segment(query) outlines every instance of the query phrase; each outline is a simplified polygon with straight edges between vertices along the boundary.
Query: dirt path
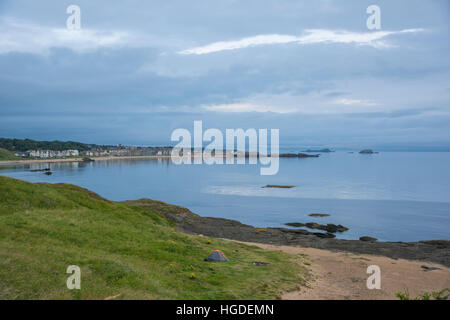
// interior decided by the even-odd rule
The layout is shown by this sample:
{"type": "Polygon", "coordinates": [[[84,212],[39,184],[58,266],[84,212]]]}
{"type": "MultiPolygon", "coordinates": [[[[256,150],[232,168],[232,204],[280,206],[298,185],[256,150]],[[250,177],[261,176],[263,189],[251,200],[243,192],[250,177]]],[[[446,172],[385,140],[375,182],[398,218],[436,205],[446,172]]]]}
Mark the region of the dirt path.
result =
{"type": "Polygon", "coordinates": [[[290,254],[307,254],[312,276],[308,281],[309,288],[303,288],[299,291],[286,293],[281,297],[288,300],[317,299],[335,299],[339,300],[352,299],[399,299],[394,295],[398,292],[409,292],[410,296],[414,297],[425,292],[439,291],[445,288],[450,288],[450,269],[442,265],[399,259],[395,260],[390,258],[380,256],[339,252],[333,252],[326,250],[293,246],[280,246],[255,243],[246,243],[270,250],[280,250],[290,254]],[[376,265],[380,267],[381,273],[381,289],[375,289],[369,290],[366,285],[367,278],[371,275],[366,273],[368,265],[376,265]],[[439,269],[426,271],[422,266],[439,269]]]}

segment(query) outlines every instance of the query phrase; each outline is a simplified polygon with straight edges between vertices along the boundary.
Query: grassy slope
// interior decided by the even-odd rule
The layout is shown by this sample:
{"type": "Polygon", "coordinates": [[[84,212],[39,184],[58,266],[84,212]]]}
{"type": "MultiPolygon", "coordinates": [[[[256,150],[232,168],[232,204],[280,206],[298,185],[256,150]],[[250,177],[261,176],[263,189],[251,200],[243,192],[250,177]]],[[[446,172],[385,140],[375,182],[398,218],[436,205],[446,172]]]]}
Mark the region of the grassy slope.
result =
{"type": "Polygon", "coordinates": [[[164,210],[177,210],[177,207],[155,202],[154,210],[135,205],[108,201],[89,191],[73,185],[61,184],[35,184],[0,176],[0,299],[102,299],[120,294],[119,299],[217,299],[276,298],[283,291],[296,288],[302,283],[301,274],[305,273],[300,256],[290,256],[281,252],[265,251],[258,248],[218,239],[187,235],[175,231],[174,226],[160,215],[157,208],[164,210]],[[78,265],[81,269],[81,290],[67,290],[65,269],[70,265],[78,265]],[[227,263],[212,263],[202,261],[213,249],[221,249],[231,260],[227,263]],[[266,267],[253,267],[252,261],[270,262],[266,267]],[[191,279],[192,272],[196,278],[191,279]]]}
{"type": "Polygon", "coordinates": [[[17,157],[11,152],[5,149],[1,148],[0,149],[0,161],[5,160],[15,160],[20,159],[17,157]]]}

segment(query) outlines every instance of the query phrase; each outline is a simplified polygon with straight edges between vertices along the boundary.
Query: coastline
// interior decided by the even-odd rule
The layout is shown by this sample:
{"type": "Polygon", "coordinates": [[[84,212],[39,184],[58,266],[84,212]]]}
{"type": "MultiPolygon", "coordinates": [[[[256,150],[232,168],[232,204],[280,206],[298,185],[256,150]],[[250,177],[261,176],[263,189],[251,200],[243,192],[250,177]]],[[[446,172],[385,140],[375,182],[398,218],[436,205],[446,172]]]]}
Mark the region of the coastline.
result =
{"type": "MultiPolygon", "coordinates": [[[[77,157],[79,158],[72,158],[50,159],[32,159],[16,160],[12,160],[0,161],[0,165],[11,165],[24,164],[43,163],[47,163],[70,162],[84,162],[83,158],[77,157]]],[[[95,161],[115,160],[128,159],[149,159],[166,158],[170,158],[170,155],[154,155],[150,156],[119,156],[97,157],[88,157],[95,161]]]]}
{"type": "Polygon", "coordinates": [[[306,279],[307,285],[297,290],[285,292],[281,297],[282,300],[398,300],[396,294],[400,292],[407,292],[412,298],[428,292],[435,292],[450,287],[450,269],[442,265],[402,259],[394,259],[379,255],[350,253],[346,252],[335,252],[324,249],[307,248],[299,246],[285,246],[246,242],[238,242],[249,245],[253,245],[266,250],[279,251],[293,255],[302,255],[306,260],[306,265],[309,271],[309,275],[306,279]],[[381,271],[381,288],[377,290],[369,290],[365,284],[369,275],[366,271],[369,265],[377,265],[381,271]],[[424,265],[430,269],[423,269],[424,265]]]}
{"type": "MultiPolygon", "coordinates": [[[[242,255],[245,249],[259,255],[248,262],[257,261],[272,263],[269,256],[276,255],[282,258],[270,268],[278,264],[288,264],[293,258],[297,263],[288,268],[301,273],[302,278],[282,279],[284,286],[277,296],[282,299],[397,299],[396,294],[405,292],[413,298],[425,293],[437,292],[450,287],[450,240],[419,241],[419,242],[378,242],[321,237],[322,234],[284,228],[255,228],[231,219],[202,217],[192,212],[189,209],[150,199],[115,202],[103,198],[89,190],[69,184],[38,184],[2,176],[2,190],[11,190],[3,201],[3,212],[23,212],[23,208],[13,209],[17,203],[23,204],[23,199],[30,210],[40,210],[44,204],[49,207],[50,216],[56,216],[48,230],[57,230],[63,240],[67,234],[71,240],[71,232],[78,233],[83,224],[93,224],[103,230],[107,224],[115,227],[108,234],[123,252],[143,252],[149,245],[155,245],[157,234],[166,232],[166,236],[172,235],[169,249],[178,248],[177,245],[198,246],[202,253],[197,252],[188,261],[201,271],[201,260],[197,259],[218,248],[226,252],[235,265],[242,266],[242,255]],[[382,284],[380,290],[367,290],[368,266],[375,265],[381,268],[382,284]],[[73,201],[81,203],[77,212],[85,219],[80,223],[78,217],[74,217],[74,207],[66,206],[73,201]],[[123,250],[122,234],[132,233],[128,242],[129,250],[123,250]],[[135,251],[135,237],[145,237],[144,246],[135,251]],[[235,248],[232,243],[239,243],[252,246],[235,248]],[[61,218],[66,222],[62,225],[69,229],[61,230],[61,218]],[[131,221],[133,228],[122,227],[131,221]],[[115,224],[102,215],[114,218],[115,224]],[[177,242],[188,235],[185,241],[177,242]]],[[[17,233],[28,224],[21,222],[43,216],[40,222],[42,226],[48,227],[49,220],[41,210],[35,216],[24,214],[21,221],[15,214],[12,221],[19,219],[17,225],[5,220],[6,231],[10,229],[17,233]]],[[[46,248],[39,232],[27,241],[29,249],[34,258],[37,254],[41,259],[48,259],[46,248]]],[[[174,268],[180,261],[180,255],[160,264],[164,271],[170,261],[174,268]]],[[[16,241],[17,237],[10,237],[16,252],[22,252],[23,244],[16,241]]],[[[108,243],[104,248],[111,250],[108,241],[98,241],[97,232],[90,230],[95,243],[108,243]]],[[[156,248],[169,254],[180,250],[168,250],[166,244],[156,248]]],[[[78,246],[67,246],[66,242],[60,242],[61,247],[79,250],[78,246]]],[[[112,265],[120,265],[128,260],[125,258],[112,265]]],[[[279,272],[271,274],[278,280],[279,272]]],[[[117,250],[110,251],[116,258],[117,250]]],[[[61,261],[59,256],[52,261],[61,261]]],[[[259,269],[270,273],[270,269],[259,269]]],[[[145,254],[144,263],[149,260],[145,254]]]]}
{"type": "MultiPolygon", "coordinates": [[[[113,160],[130,159],[157,159],[159,158],[164,159],[171,158],[171,155],[149,155],[147,156],[110,156],[88,157],[64,158],[33,159],[28,159],[6,160],[0,160],[0,166],[3,165],[31,164],[34,163],[47,163],[70,162],[84,162],[83,158],[88,158],[97,161],[113,160]]],[[[295,157],[316,157],[316,155],[311,155],[301,154],[304,156],[298,156],[296,153],[295,157]]],[[[206,156],[202,154],[201,156],[191,155],[191,158],[195,158],[200,157],[205,158],[206,156]]],[[[289,157],[287,154],[279,154],[278,157],[282,158],[289,157]]],[[[249,158],[249,154],[244,154],[245,158],[249,158]]],[[[225,154],[221,156],[225,158],[225,154]]],[[[212,156],[213,158],[216,156],[212,156]]]]}
{"type": "MultiPolygon", "coordinates": [[[[303,229],[275,228],[258,228],[233,220],[222,218],[202,217],[192,212],[186,208],[180,207],[180,214],[166,216],[171,220],[175,222],[179,230],[185,233],[194,234],[239,241],[284,246],[297,246],[328,250],[336,252],[342,251],[360,254],[369,254],[380,255],[394,259],[418,260],[433,263],[438,263],[450,268],[450,240],[428,240],[413,242],[393,242],[350,240],[325,237],[325,233],[316,232],[312,233],[303,229]]],[[[68,159],[48,159],[0,161],[0,165],[11,165],[41,163],[74,162],[84,162],[82,158],[70,158],[68,159]]],[[[98,161],[133,159],[137,160],[144,159],[169,159],[171,155],[153,155],[151,156],[113,156],[92,158],[98,161]]],[[[125,201],[131,204],[147,207],[161,202],[148,199],[125,201]]]]}
{"type": "MultiPolygon", "coordinates": [[[[245,242],[282,246],[297,246],[325,250],[333,252],[344,252],[356,254],[367,254],[387,257],[393,259],[401,259],[434,263],[450,268],[450,240],[428,240],[413,242],[392,242],[372,241],[350,240],[322,237],[317,233],[311,233],[301,229],[275,228],[256,228],[231,219],[208,217],[202,217],[183,207],[170,205],[177,208],[177,213],[164,213],[165,217],[175,223],[178,230],[185,233],[245,242]]],[[[150,209],[160,208],[169,205],[162,202],[148,199],[133,200],[124,202],[150,209]]]]}
{"type": "Polygon", "coordinates": [[[256,228],[228,219],[198,216],[186,208],[148,199],[124,202],[160,212],[168,219],[174,222],[178,231],[189,234],[223,239],[254,246],[271,251],[281,251],[290,255],[301,255],[305,260],[304,264],[308,271],[306,286],[301,286],[299,290],[287,291],[282,294],[281,300],[397,300],[397,293],[408,293],[412,298],[428,292],[436,292],[450,287],[450,240],[434,240],[414,242],[371,242],[319,237],[313,234],[305,234],[292,229],[276,228],[256,228]],[[366,283],[368,278],[367,269],[369,265],[376,265],[381,269],[382,282],[380,290],[368,290],[366,283]],[[176,210],[165,210],[169,206],[176,210]]]}

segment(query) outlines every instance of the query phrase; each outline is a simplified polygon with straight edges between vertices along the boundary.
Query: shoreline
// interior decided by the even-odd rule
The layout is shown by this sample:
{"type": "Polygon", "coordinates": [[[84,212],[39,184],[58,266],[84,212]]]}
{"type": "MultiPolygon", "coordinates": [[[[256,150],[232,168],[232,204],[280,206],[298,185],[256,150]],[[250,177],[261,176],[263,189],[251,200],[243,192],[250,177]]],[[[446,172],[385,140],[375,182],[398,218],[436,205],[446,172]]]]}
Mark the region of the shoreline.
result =
{"type": "MultiPolygon", "coordinates": [[[[337,299],[341,300],[358,299],[397,299],[396,293],[409,293],[413,298],[421,294],[440,291],[450,287],[450,240],[435,240],[412,242],[385,242],[350,240],[322,237],[323,233],[312,233],[305,230],[280,228],[255,228],[230,219],[207,217],[202,217],[183,207],[149,199],[143,199],[117,202],[108,200],[86,189],[69,184],[47,185],[43,186],[12,178],[4,178],[6,182],[17,181],[17,185],[9,185],[12,190],[30,196],[35,208],[41,208],[42,201],[36,201],[44,196],[53,200],[50,190],[26,188],[25,184],[40,186],[34,188],[43,188],[61,191],[63,199],[77,200],[81,193],[84,197],[82,201],[83,208],[92,206],[93,214],[100,212],[120,212],[126,208],[130,210],[123,213],[138,213],[132,223],[140,225],[142,217],[147,216],[152,219],[147,228],[138,228],[137,234],[154,234],[151,224],[160,225],[171,230],[175,234],[173,244],[183,233],[196,236],[187,241],[203,247],[207,242],[211,247],[231,252],[232,248],[224,242],[219,246],[217,240],[221,239],[237,242],[271,251],[281,251],[292,256],[301,256],[300,266],[305,276],[297,287],[290,286],[280,292],[282,299],[319,299],[337,299]],[[367,290],[368,268],[371,264],[380,267],[382,278],[380,290],[367,290]],[[102,211],[103,205],[111,211],[102,211]],[[92,205],[100,200],[102,205],[92,205]]],[[[73,215],[72,210],[67,212],[61,219],[70,219],[73,215]]],[[[125,214],[117,221],[116,225],[122,225],[125,214]]],[[[92,223],[91,214],[88,214],[85,222],[92,223]]],[[[130,248],[134,247],[134,242],[129,241],[130,248]]],[[[17,199],[11,191],[13,202],[17,199]]],[[[48,219],[40,221],[46,224],[48,219]]],[[[56,203],[66,204],[60,200],[56,203]]]]}
{"type": "Polygon", "coordinates": [[[369,242],[357,240],[349,240],[322,238],[312,234],[305,234],[282,228],[257,228],[229,219],[199,216],[186,208],[148,199],[124,202],[160,212],[169,220],[174,222],[178,231],[189,234],[223,239],[258,247],[265,250],[280,251],[292,255],[301,255],[305,260],[304,265],[309,271],[305,286],[300,286],[300,290],[287,291],[282,294],[281,300],[398,300],[397,293],[407,292],[413,298],[427,292],[436,292],[450,287],[450,240],[436,240],[413,242],[369,242]],[[369,290],[366,285],[368,277],[367,269],[369,265],[376,265],[381,269],[382,279],[380,290],[369,290]],[[165,210],[168,205],[176,210],[165,210]]]}
{"type": "MultiPolygon", "coordinates": [[[[332,238],[328,237],[326,233],[312,232],[302,229],[277,228],[273,227],[261,228],[256,228],[231,219],[200,216],[183,207],[143,198],[145,199],[122,201],[126,203],[152,209],[156,206],[169,206],[178,208],[177,213],[164,213],[165,217],[174,222],[178,230],[188,234],[201,235],[238,241],[283,246],[296,246],[327,250],[333,252],[345,252],[357,254],[366,254],[379,255],[393,259],[400,259],[413,260],[440,264],[450,268],[450,240],[445,239],[410,242],[404,242],[400,241],[394,242],[351,240],[332,238]]],[[[105,160],[170,158],[170,156],[125,156],[123,157],[107,157],[97,158],[97,160],[105,160]]],[[[70,159],[36,160],[29,160],[25,163],[68,162],[79,161],[77,157],[70,159]]],[[[18,161],[6,161],[11,164],[18,161]]]]}
{"type": "MultiPolygon", "coordinates": [[[[37,159],[28,159],[6,160],[0,160],[0,166],[3,165],[31,164],[34,163],[47,163],[70,162],[86,162],[82,159],[87,158],[91,159],[95,161],[115,160],[128,159],[164,159],[171,158],[171,155],[149,155],[145,156],[107,156],[91,157],[93,156],[70,158],[59,158],[37,159]]],[[[193,154],[190,158],[196,158],[198,157],[205,158],[205,155],[197,155],[193,154]]],[[[277,157],[281,158],[290,157],[284,154],[278,154],[277,157]]],[[[245,158],[250,158],[246,153],[245,158]]],[[[308,157],[314,157],[316,156],[306,155],[308,157]]],[[[224,158],[227,156],[223,154],[222,157],[224,158]]],[[[213,158],[217,156],[212,156],[213,158]]]]}
{"type": "MultiPolygon", "coordinates": [[[[319,249],[334,252],[345,252],[355,254],[366,254],[387,257],[387,258],[434,263],[450,268],[450,240],[426,240],[414,242],[393,242],[350,240],[323,237],[317,233],[313,233],[300,229],[276,228],[256,228],[231,219],[208,217],[202,217],[181,206],[174,206],[178,209],[176,213],[165,213],[164,216],[175,223],[178,230],[185,233],[245,242],[257,243],[266,245],[287,246],[319,249]]],[[[151,209],[162,206],[168,206],[165,203],[148,199],[133,200],[123,202],[151,209]]]]}
{"type": "MultiPolygon", "coordinates": [[[[0,161],[0,165],[13,165],[22,164],[43,163],[47,163],[70,162],[85,162],[83,158],[77,157],[79,158],[70,158],[48,159],[34,159],[14,160],[10,160],[0,161]]],[[[116,156],[94,157],[87,157],[95,161],[115,160],[128,159],[149,159],[168,158],[172,157],[169,155],[153,155],[149,156],[116,156]]]]}
{"type": "Polygon", "coordinates": [[[307,285],[297,290],[285,292],[281,295],[281,300],[398,300],[397,293],[406,292],[413,298],[421,294],[439,291],[446,288],[450,288],[450,268],[439,264],[401,259],[394,259],[380,255],[370,254],[358,254],[346,252],[335,252],[324,249],[307,248],[299,246],[286,246],[237,241],[237,242],[255,246],[265,250],[280,251],[293,255],[302,255],[306,260],[306,266],[309,271],[309,275],[306,279],[307,285]],[[369,290],[365,284],[369,275],[366,271],[369,265],[377,265],[381,271],[381,288],[377,290],[369,290]]]}

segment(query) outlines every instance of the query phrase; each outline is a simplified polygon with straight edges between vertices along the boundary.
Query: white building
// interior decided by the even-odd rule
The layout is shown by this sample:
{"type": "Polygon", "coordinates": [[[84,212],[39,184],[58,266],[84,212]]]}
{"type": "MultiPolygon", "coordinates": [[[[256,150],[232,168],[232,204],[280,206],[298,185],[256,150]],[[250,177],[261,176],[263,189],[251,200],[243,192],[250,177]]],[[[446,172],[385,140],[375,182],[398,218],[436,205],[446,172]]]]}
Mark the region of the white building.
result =
{"type": "Polygon", "coordinates": [[[75,156],[79,156],[79,151],[77,150],[66,150],[62,151],[44,150],[30,150],[26,152],[28,153],[30,157],[35,158],[47,158],[64,157],[75,156]]]}
{"type": "Polygon", "coordinates": [[[64,151],[66,156],[79,156],[79,151],[77,150],[68,150],[64,151]]]}

